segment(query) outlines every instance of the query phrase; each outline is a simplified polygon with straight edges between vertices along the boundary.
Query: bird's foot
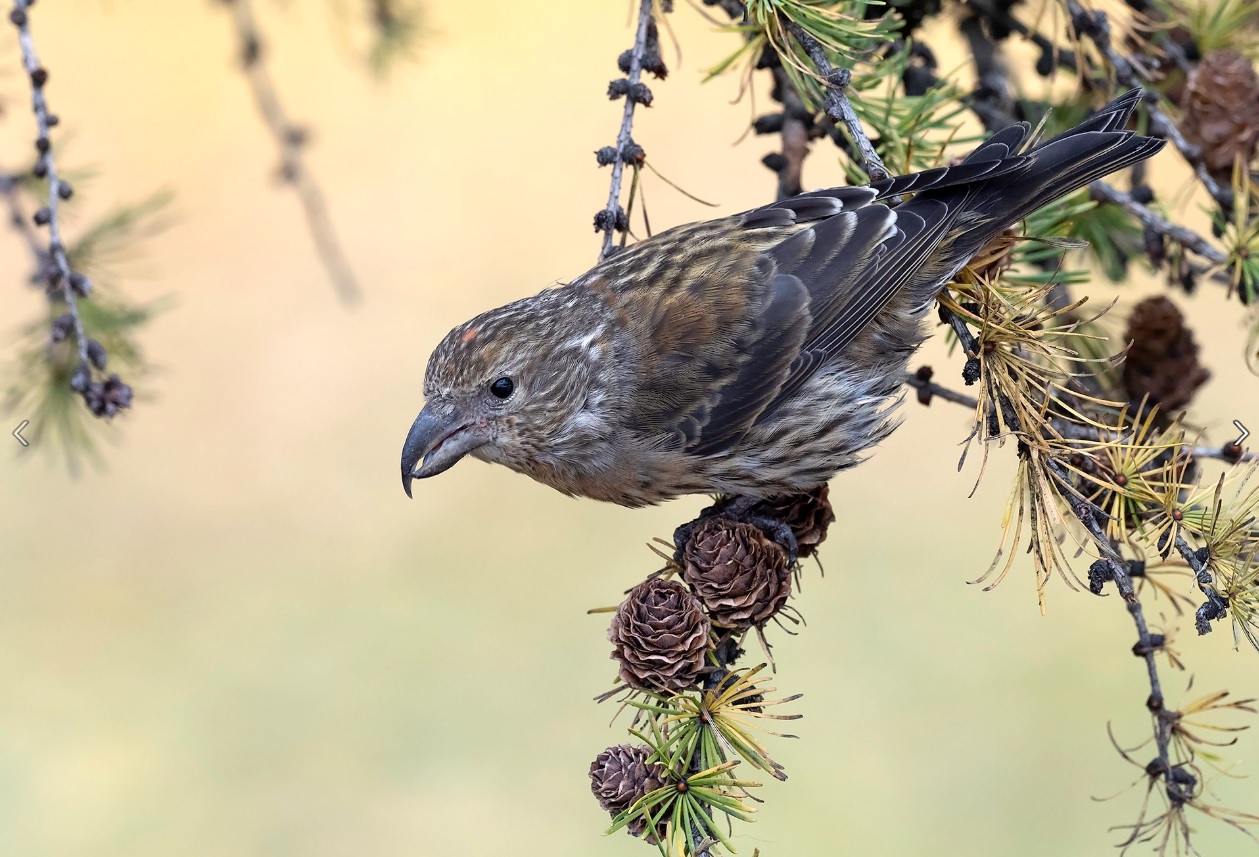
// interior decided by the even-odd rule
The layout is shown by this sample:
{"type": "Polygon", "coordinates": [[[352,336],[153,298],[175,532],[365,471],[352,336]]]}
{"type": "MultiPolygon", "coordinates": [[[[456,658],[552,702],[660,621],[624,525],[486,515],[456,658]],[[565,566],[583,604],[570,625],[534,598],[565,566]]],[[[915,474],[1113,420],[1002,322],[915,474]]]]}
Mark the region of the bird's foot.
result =
{"type": "Polygon", "coordinates": [[[754,514],[743,518],[744,522],[752,524],[758,527],[788,553],[788,566],[794,566],[798,559],[798,544],[794,533],[790,526],[780,520],[754,514]]]}
{"type": "Polygon", "coordinates": [[[798,543],[793,531],[785,522],[760,514],[758,509],[759,499],[745,496],[738,496],[721,500],[703,510],[698,517],[678,527],[674,533],[675,554],[674,561],[679,566],[684,565],[684,552],[696,528],[704,522],[713,518],[720,518],[736,522],[750,524],[760,529],[788,553],[789,565],[794,565],[798,558],[798,543]]]}

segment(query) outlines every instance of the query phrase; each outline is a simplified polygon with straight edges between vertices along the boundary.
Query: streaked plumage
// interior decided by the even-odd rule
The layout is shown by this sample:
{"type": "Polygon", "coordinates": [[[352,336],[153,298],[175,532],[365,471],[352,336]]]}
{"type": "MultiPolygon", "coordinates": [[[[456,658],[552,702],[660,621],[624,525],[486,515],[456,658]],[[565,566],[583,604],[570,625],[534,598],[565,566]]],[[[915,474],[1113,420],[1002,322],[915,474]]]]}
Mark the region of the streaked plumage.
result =
{"type": "Polygon", "coordinates": [[[921,318],[942,286],[995,235],[1058,197],[1154,154],[1163,142],[1123,130],[1141,92],[1133,91],[1063,135],[1029,148],[1029,126],[1016,124],[994,135],[960,164],[856,187],[818,191],[721,219],[677,227],[631,246],[570,283],[482,314],[450,332],[430,358],[424,389],[427,402],[406,440],[402,462],[403,485],[447,469],[465,454],[505,465],[566,493],[638,507],[690,493],[724,493],[759,497],[807,491],[852,464],[896,427],[892,413],[907,361],[922,339],[921,318]],[[510,395],[500,399],[490,388],[498,379],[509,379],[510,395]]]}

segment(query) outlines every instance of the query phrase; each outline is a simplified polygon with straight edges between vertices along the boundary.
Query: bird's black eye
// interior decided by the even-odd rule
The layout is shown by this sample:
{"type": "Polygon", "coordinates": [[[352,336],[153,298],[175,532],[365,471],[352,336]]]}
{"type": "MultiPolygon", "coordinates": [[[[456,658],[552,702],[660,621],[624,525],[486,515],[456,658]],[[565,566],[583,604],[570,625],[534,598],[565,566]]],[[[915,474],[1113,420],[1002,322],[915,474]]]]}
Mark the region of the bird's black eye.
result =
{"type": "Polygon", "coordinates": [[[514,383],[509,377],[501,377],[490,384],[490,392],[496,397],[500,399],[506,399],[511,396],[514,390],[514,383]]]}

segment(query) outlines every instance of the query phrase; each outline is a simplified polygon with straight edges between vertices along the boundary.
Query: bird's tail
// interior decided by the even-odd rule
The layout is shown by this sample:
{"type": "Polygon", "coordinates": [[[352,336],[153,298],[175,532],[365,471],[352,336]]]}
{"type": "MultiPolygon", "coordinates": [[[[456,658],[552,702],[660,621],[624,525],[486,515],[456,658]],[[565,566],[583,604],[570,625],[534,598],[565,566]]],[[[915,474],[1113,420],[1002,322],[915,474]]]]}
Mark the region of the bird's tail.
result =
{"type": "Polygon", "coordinates": [[[1123,130],[1143,93],[1136,88],[1123,95],[1079,125],[1048,140],[1029,146],[1032,131],[1028,123],[1017,123],[996,133],[969,155],[961,165],[940,170],[940,180],[898,190],[895,182],[910,180],[913,176],[889,180],[881,195],[921,191],[901,207],[905,211],[931,207],[938,209],[941,202],[956,215],[930,266],[937,283],[950,278],[998,234],[1040,208],[1075,191],[1104,176],[1148,158],[1161,149],[1165,141],[1123,130]],[[966,177],[966,169],[989,170],[982,178],[966,177]]]}

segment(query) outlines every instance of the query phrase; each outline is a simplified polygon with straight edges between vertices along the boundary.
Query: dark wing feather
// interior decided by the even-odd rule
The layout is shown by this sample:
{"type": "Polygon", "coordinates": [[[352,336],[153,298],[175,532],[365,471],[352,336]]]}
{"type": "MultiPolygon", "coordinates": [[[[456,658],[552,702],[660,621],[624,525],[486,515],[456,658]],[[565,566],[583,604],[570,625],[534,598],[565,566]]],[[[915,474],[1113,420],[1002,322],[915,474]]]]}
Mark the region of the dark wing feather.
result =
{"type": "Polygon", "coordinates": [[[930,190],[942,190],[966,186],[980,181],[1012,175],[1024,169],[1031,160],[1029,156],[1006,156],[997,152],[1005,152],[1005,144],[1000,144],[991,152],[991,159],[969,160],[953,166],[935,168],[912,174],[885,179],[871,185],[878,191],[879,198],[886,198],[907,193],[918,193],[930,190]]]}
{"type": "MultiPolygon", "coordinates": [[[[842,321],[851,303],[868,291],[866,277],[877,263],[901,239],[895,227],[896,216],[884,205],[871,205],[861,209],[830,218],[798,233],[770,251],[779,268],[800,278],[809,292],[812,325],[803,344],[802,361],[791,371],[791,377],[810,371],[815,365],[815,357],[823,360],[828,352],[820,338],[842,321]]],[[[894,286],[886,295],[867,295],[872,299],[885,302],[896,291],[894,286]]]]}
{"type": "MultiPolygon", "coordinates": [[[[913,210],[899,211],[894,217],[884,208],[886,219],[895,222],[882,233],[883,237],[869,254],[850,259],[845,255],[842,260],[847,272],[822,268],[813,288],[818,294],[811,307],[815,322],[778,395],[767,412],[799,390],[818,367],[832,359],[847,346],[920,269],[935,250],[957,215],[958,209],[937,201],[925,200],[913,210]]],[[[871,206],[872,215],[883,207],[871,206]]],[[[881,222],[875,215],[868,220],[881,222]]]]}
{"type": "Polygon", "coordinates": [[[808,308],[808,293],[799,277],[778,273],[772,280],[768,303],[761,313],[755,334],[747,343],[743,362],[734,378],[720,390],[714,405],[707,407],[707,417],[702,426],[697,442],[688,445],[688,449],[698,454],[706,454],[730,447],[739,441],[779,391],[809,327],[808,308]]]}
{"type": "Polygon", "coordinates": [[[1031,130],[1029,125],[1025,122],[1016,122],[996,132],[964,159],[962,163],[970,163],[1005,159],[1019,153],[1023,149],[1031,130]]]}
{"type": "MultiPolygon", "coordinates": [[[[931,252],[946,231],[950,217],[943,204],[927,208],[934,215],[931,222],[912,212],[900,218],[884,205],[871,204],[873,194],[852,195],[838,212],[798,229],[763,254],[761,264],[772,261],[773,300],[741,369],[717,394],[717,402],[704,416],[698,411],[690,415],[704,424],[697,442],[686,447],[697,454],[711,454],[733,446],[761,416],[801,386],[814,371],[843,348],[898,291],[931,252]]],[[[794,210],[819,210],[828,204],[819,195],[794,210]]]]}
{"type": "Polygon", "coordinates": [[[1103,108],[1094,113],[1081,123],[1040,145],[1045,145],[1075,136],[1080,132],[1095,131],[1115,132],[1123,130],[1128,123],[1132,111],[1144,95],[1141,89],[1133,89],[1119,97],[1103,108]]]}
{"type": "Polygon", "coordinates": [[[835,280],[837,272],[828,272],[831,277],[820,289],[830,286],[820,297],[827,306],[813,309],[816,316],[828,318],[828,323],[815,325],[804,346],[833,356],[842,350],[915,274],[936,248],[957,213],[957,208],[933,200],[895,215],[893,226],[875,254],[854,260],[846,278],[835,280]]]}
{"type": "Polygon", "coordinates": [[[866,186],[851,186],[801,194],[778,202],[745,212],[737,217],[738,224],[742,229],[757,230],[767,228],[783,228],[799,223],[806,223],[824,220],[845,211],[864,207],[877,198],[879,194],[877,190],[866,186]]]}
{"type": "Polygon", "coordinates": [[[646,436],[690,450],[713,452],[730,446],[743,436],[780,388],[810,326],[807,291],[798,278],[782,273],[764,249],[782,237],[781,231],[770,231],[762,242],[748,242],[731,220],[673,229],[613,257],[612,261],[596,269],[587,283],[598,292],[614,282],[613,298],[630,334],[629,340],[644,347],[636,359],[635,388],[627,419],[646,436]]]}

